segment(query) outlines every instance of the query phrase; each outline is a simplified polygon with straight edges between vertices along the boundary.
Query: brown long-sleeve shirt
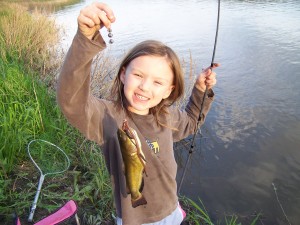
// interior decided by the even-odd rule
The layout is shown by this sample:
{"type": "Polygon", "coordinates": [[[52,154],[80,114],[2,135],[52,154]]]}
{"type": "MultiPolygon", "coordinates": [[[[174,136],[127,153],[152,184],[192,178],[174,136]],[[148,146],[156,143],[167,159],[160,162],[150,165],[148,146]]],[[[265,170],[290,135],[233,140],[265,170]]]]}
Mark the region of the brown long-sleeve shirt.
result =
{"type": "MultiPolygon", "coordinates": [[[[115,106],[113,102],[95,97],[90,93],[90,76],[92,60],[95,55],[107,46],[100,35],[96,36],[95,40],[91,41],[85,37],[79,32],[77,32],[67,55],[59,77],[57,92],[58,103],[62,111],[70,123],[80,131],[83,135],[99,144],[104,154],[107,168],[111,176],[114,194],[114,198],[117,214],[117,216],[121,218],[124,225],[137,225],[159,221],[170,214],[175,210],[178,201],[176,179],[177,165],[175,161],[173,150],[173,142],[181,140],[191,134],[195,131],[201,103],[203,97],[203,93],[194,88],[189,101],[184,111],[169,106],[169,113],[160,118],[168,127],[158,126],[154,119],[153,115],[139,115],[132,113],[131,118],[127,118],[123,112],[118,110],[115,106]],[[142,192],[148,203],[145,205],[133,208],[131,204],[131,197],[127,193],[121,152],[117,136],[117,129],[121,127],[122,123],[125,118],[129,121],[129,125],[136,130],[142,143],[142,147],[147,163],[147,176],[144,176],[144,187],[142,192]],[[171,129],[167,127],[176,128],[178,129],[171,129]]],[[[208,97],[205,102],[203,113],[205,116],[209,110],[213,97],[208,97]]],[[[209,93],[213,96],[213,92],[209,93]]]]}

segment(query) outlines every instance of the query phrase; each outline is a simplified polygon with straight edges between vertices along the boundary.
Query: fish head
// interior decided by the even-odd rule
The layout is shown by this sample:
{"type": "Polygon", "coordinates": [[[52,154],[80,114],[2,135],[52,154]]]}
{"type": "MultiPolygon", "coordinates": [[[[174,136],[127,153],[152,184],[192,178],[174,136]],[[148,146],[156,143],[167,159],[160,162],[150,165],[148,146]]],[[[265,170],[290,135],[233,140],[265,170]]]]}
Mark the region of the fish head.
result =
{"type": "Polygon", "coordinates": [[[133,153],[137,152],[137,149],[135,144],[133,140],[128,136],[126,132],[119,128],[117,132],[118,138],[120,144],[121,150],[122,152],[131,155],[133,153]]]}
{"type": "Polygon", "coordinates": [[[134,139],[134,134],[132,128],[129,127],[128,122],[125,118],[122,125],[122,129],[127,135],[130,139],[134,139]]]}
{"type": "Polygon", "coordinates": [[[126,133],[121,129],[119,128],[117,132],[118,137],[119,141],[120,142],[124,142],[125,143],[127,141],[128,137],[126,133]]]}

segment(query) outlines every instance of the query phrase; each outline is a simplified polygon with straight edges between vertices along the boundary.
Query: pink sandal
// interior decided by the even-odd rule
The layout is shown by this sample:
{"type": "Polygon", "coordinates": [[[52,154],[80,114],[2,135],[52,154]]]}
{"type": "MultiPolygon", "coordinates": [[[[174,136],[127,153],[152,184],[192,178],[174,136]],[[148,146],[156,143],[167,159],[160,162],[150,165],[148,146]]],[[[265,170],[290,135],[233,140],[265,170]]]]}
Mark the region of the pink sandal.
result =
{"type": "MultiPolygon", "coordinates": [[[[75,202],[72,200],[70,200],[63,206],[55,212],[36,223],[33,225],[54,225],[58,224],[63,221],[69,218],[75,214],[76,214],[77,210],[77,206],[75,202]]],[[[14,224],[17,225],[21,225],[19,218],[17,217],[14,224]]],[[[78,225],[78,222],[77,223],[78,225]]]]}

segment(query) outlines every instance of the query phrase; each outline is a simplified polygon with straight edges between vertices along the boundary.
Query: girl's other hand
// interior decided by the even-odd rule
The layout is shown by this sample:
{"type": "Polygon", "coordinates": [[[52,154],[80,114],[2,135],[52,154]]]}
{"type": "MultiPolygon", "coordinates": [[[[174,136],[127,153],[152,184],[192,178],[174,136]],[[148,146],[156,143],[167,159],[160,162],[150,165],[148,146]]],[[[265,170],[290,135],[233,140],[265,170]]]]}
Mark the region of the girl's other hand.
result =
{"type": "Polygon", "coordinates": [[[202,70],[202,71],[196,80],[195,87],[199,90],[203,92],[205,92],[206,87],[208,91],[210,89],[215,85],[217,81],[216,78],[216,74],[212,69],[219,67],[221,65],[218,63],[214,63],[212,68],[211,66],[207,68],[202,70]]]}
{"type": "Polygon", "coordinates": [[[103,26],[109,29],[111,25],[115,20],[114,14],[110,7],[103,3],[95,2],[90,5],[87,6],[81,10],[79,15],[77,19],[79,31],[85,36],[91,40],[97,31],[98,32],[103,26]]]}

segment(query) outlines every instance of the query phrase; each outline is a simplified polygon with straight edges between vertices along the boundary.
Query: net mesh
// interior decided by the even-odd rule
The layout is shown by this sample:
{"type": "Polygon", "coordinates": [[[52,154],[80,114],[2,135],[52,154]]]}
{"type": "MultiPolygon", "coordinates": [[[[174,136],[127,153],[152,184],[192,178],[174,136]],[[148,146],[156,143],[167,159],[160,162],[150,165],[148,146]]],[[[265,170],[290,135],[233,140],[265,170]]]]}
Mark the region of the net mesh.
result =
{"type": "Polygon", "coordinates": [[[42,140],[34,140],[29,143],[28,148],[28,152],[31,159],[34,163],[37,168],[44,174],[56,174],[61,173],[65,171],[69,168],[70,162],[68,157],[64,152],[64,151],[57,146],[49,142],[42,140]]]}

